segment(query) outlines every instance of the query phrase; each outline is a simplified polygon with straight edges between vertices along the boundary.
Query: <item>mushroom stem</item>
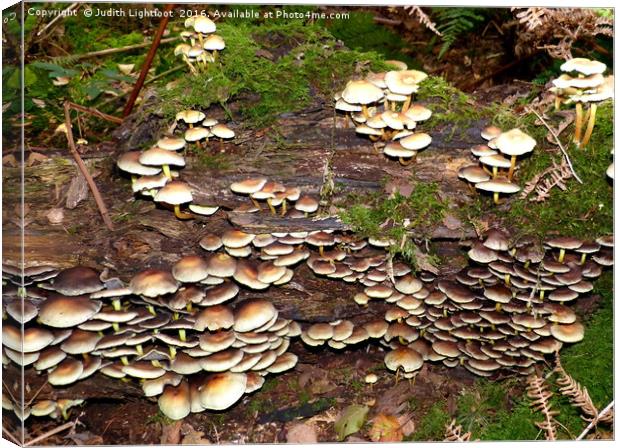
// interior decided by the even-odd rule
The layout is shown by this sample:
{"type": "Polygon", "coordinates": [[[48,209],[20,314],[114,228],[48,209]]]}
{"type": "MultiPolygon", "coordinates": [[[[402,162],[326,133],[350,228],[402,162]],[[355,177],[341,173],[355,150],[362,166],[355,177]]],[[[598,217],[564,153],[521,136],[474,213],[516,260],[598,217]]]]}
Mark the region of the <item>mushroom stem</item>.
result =
{"type": "Polygon", "coordinates": [[[497,312],[501,312],[501,304],[500,302],[496,302],[496,304],[495,308],[497,312]]]}
{"type": "Polygon", "coordinates": [[[276,214],[276,210],[275,209],[271,203],[271,198],[267,198],[267,203],[271,212],[271,214],[275,215],[276,214]]]}
{"type": "Polygon", "coordinates": [[[366,104],[362,104],[362,112],[365,118],[367,119],[369,118],[369,114],[367,105],[366,104]]]}
{"type": "Polygon", "coordinates": [[[146,307],[150,314],[153,314],[151,315],[156,316],[156,313],[154,307],[152,305],[148,304],[147,307],[146,307]]]}
{"type": "Polygon", "coordinates": [[[558,96],[555,97],[554,106],[554,110],[557,111],[560,109],[561,100],[562,99],[558,96]]]}
{"type": "Polygon", "coordinates": [[[169,351],[171,359],[175,359],[177,352],[175,347],[171,346],[169,346],[169,351]]]}
{"type": "Polygon", "coordinates": [[[187,340],[186,333],[185,329],[179,329],[179,337],[184,343],[187,340]]]}
{"type": "Polygon", "coordinates": [[[112,327],[115,333],[120,331],[120,328],[118,323],[116,322],[115,321],[112,325],[112,327]]]}
{"type": "Polygon", "coordinates": [[[576,102],[576,111],[575,130],[575,134],[573,140],[573,142],[579,146],[581,139],[581,132],[583,117],[583,106],[581,102],[576,102]]]}
{"type": "Polygon", "coordinates": [[[218,56],[218,50],[213,50],[212,55],[214,61],[216,61],[218,56]]]}
{"type": "Polygon", "coordinates": [[[587,256],[587,254],[586,253],[582,253],[582,256],[580,262],[581,265],[585,264],[587,256]]]}
{"type": "Polygon", "coordinates": [[[200,140],[196,140],[196,144],[198,148],[202,150],[203,148],[201,143],[200,140]]]}
{"type": "Polygon", "coordinates": [[[545,292],[544,288],[543,290],[542,288],[539,293],[539,298],[542,302],[544,300],[545,292]]]}
{"type": "Polygon", "coordinates": [[[409,109],[411,103],[412,95],[409,95],[406,100],[402,107],[401,111],[404,113],[409,109]]]}
{"type": "Polygon", "coordinates": [[[498,168],[497,166],[493,166],[492,169],[492,176],[494,180],[497,176],[498,172],[498,168]]]}
{"type": "Polygon", "coordinates": [[[558,259],[558,262],[563,263],[564,258],[565,254],[565,249],[561,248],[560,251],[558,259]]]}
{"type": "Polygon", "coordinates": [[[319,246],[319,252],[321,257],[325,256],[324,255],[324,246],[319,246]]]}
{"type": "Polygon", "coordinates": [[[142,356],[144,353],[143,349],[142,344],[138,344],[137,346],[136,344],[136,350],[138,354],[138,355],[142,356]]]}
{"type": "Polygon", "coordinates": [[[499,205],[499,192],[494,192],[493,195],[494,204],[499,205]]]}
{"type": "Polygon", "coordinates": [[[183,58],[185,62],[186,62],[189,67],[191,72],[194,74],[198,73],[195,67],[191,62],[187,56],[183,55],[183,58]]]}
{"type": "Polygon", "coordinates": [[[590,109],[588,123],[583,139],[579,147],[584,148],[588,143],[592,134],[595,123],[597,107],[596,103],[591,103],[590,109]]]}
{"type": "Polygon", "coordinates": [[[133,174],[132,173],[131,178],[132,185],[134,185],[137,179],[137,176],[133,174]]]}
{"type": "Polygon", "coordinates": [[[505,280],[505,284],[508,288],[509,287],[511,286],[510,279],[510,274],[505,274],[504,278],[505,280]]]}
{"type": "Polygon", "coordinates": [[[287,208],[287,203],[286,198],[284,198],[282,203],[281,210],[281,216],[284,216],[286,214],[287,208]]]}
{"type": "Polygon", "coordinates": [[[164,175],[169,179],[167,180],[172,180],[172,177],[169,165],[163,165],[162,168],[164,175]]]}
{"type": "Polygon", "coordinates": [[[180,210],[180,206],[179,204],[175,204],[174,206],[174,210],[175,216],[179,219],[183,220],[187,219],[191,219],[194,217],[190,214],[181,212],[180,210]]]}
{"type": "Polygon", "coordinates": [[[117,298],[112,301],[113,309],[116,311],[120,311],[121,309],[121,300],[117,298]]]}
{"type": "Polygon", "coordinates": [[[399,157],[399,163],[403,166],[407,166],[411,164],[413,160],[413,159],[406,160],[402,157],[399,157]]]}
{"type": "Polygon", "coordinates": [[[121,356],[121,363],[124,365],[129,365],[129,364],[128,360],[126,356],[121,356]]]}
{"type": "Polygon", "coordinates": [[[189,301],[186,305],[186,310],[191,313],[193,309],[191,301],[190,303],[189,301]]]}
{"type": "Polygon", "coordinates": [[[262,208],[260,204],[257,200],[250,196],[250,198],[255,207],[259,208],[258,209],[258,210],[262,210],[262,208]]]}
{"type": "Polygon", "coordinates": [[[517,157],[516,155],[512,155],[511,160],[511,165],[508,172],[508,179],[511,181],[516,167],[516,161],[517,157]]]}

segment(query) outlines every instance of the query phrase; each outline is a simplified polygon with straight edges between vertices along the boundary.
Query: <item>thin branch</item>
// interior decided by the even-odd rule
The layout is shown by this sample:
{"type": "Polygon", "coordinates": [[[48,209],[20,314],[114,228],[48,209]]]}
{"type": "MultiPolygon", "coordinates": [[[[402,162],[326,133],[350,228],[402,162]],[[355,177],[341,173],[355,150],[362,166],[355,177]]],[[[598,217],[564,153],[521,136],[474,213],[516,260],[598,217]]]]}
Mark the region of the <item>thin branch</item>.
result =
{"type": "Polygon", "coordinates": [[[72,154],[82,174],[86,180],[89,186],[99,210],[104,222],[109,230],[114,230],[113,224],[108,214],[108,212],[104,202],[94,181],[83,161],[77,151],[73,137],[73,132],[72,132],[70,111],[72,107],[70,102],[65,102],[64,106],[66,133],[67,139],[70,151],[72,154]]]}
{"type": "Polygon", "coordinates": [[[19,441],[18,441],[17,437],[12,434],[7,428],[3,428],[3,431],[5,435],[6,436],[17,445],[20,446],[23,444],[19,441]]]}
{"type": "Polygon", "coordinates": [[[614,401],[612,400],[598,415],[595,419],[593,419],[580,435],[576,438],[576,441],[582,440],[593,427],[598,423],[601,418],[605,417],[605,415],[609,413],[614,406],[614,401]]]}
{"type": "Polygon", "coordinates": [[[75,110],[83,112],[103,119],[117,124],[122,124],[123,120],[118,117],[104,113],[96,109],[87,107],[68,101],[64,104],[68,104],[69,108],[75,110]]]}
{"type": "Polygon", "coordinates": [[[568,154],[566,150],[562,144],[558,136],[552,128],[548,124],[539,113],[532,108],[526,107],[526,111],[533,112],[548,130],[554,138],[557,144],[562,152],[567,163],[572,173],[575,178],[579,183],[583,184],[582,180],[579,177],[574,170],[572,163],[568,154]]]}
{"type": "MultiPolygon", "coordinates": [[[[67,56],[76,61],[79,60],[119,53],[147,47],[151,45],[151,42],[143,42],[145,43],[135,44],[123,47],[105,49],[82,54],[67,56]]],[[[162,39],[159,44],[162,44],[172,42],[181,38],[179,37],[171,37],[170,38],[162,39]]],[[[58,58],[50,58],[52,61],[58,58]]]]}
{"type": "Polygon", "coordinates": [[[34,445],[58,433],[70,428],[75,427],[77,420],[75,421],[66,423],[47,432],[25,443],[23,446],[29,446],[34,445]]]}
{"type": "Polygon", "coordinates": [[[68,12],[69,12],[77,7],[79,7],[79,3],[76,2],[69,5],[66,9],[61,12],[42,28],[42,29],[37,32],[36,37],[40,36],[55,23],[60,19],[66,17],[68,12]]]}

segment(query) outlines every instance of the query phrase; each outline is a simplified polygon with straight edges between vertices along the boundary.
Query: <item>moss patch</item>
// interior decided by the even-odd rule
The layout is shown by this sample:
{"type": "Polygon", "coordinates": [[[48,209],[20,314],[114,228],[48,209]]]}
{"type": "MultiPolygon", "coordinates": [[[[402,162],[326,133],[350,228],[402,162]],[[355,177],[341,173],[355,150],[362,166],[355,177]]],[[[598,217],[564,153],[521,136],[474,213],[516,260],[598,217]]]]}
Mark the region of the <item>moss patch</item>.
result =
{"type": "Polygon", "coordinates": [[[415,268],[415,257],[416,245],[411,241],[409,233],[413,231],[419,236],[430,235],[432,229],[441,222],[447,209],[447,203],[439,197],[437,183],[417,183],[408,197],[398,193],[391,197],[386,199],[382,193],[377,193],[371,196],[355,197],[348,198],[347,203],[352,205],[340,211],[340,218],[347,224],[351,226],[354,231],[364,237],[386,238],[395,241],[389,250],[394,254],[399,254],[415,268]]]}
{"type": "Polygon", "coordinates": [[[171,118],[178,110],[195,107],[205,109],[212,105],[243,99],[239,103],[241,118],[253,127],[272,123],[279,114],[301,110],[318,94],[331,101],[331,97],[356,70],[364,71],[383,67],[380,56],[375,53],[365,53],[348,50],[339,46],[336,40],[317,24],[302,24],[295,21],[272,24],[263,23],[260,27],[246,23],[223,23],[218,26],[218,33],[225,39],[227,47],[221,54],[220,62],[209,66],[206,72],[195,76],[181,76],[171,88],[161,90],[164,116],[171,118]],[[286,95],[282,90],[286,85],[286,95]],[[286,52],[281,55],[283,46],[286,52]]]}

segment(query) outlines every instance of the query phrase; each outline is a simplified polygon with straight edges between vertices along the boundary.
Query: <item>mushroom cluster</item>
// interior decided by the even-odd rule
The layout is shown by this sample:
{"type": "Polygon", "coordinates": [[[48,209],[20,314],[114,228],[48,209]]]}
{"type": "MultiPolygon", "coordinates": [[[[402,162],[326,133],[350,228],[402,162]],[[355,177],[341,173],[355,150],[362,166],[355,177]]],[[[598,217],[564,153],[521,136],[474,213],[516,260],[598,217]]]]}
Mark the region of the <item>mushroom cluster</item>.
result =
{"type": "Polygon", "coordinates": [[[550,239],[540,245],[529,239],[521,239],[512,244],[503,232],[493,229],[487,233],[483,241],[474,243],[468,254],[472,264],[456,275],[455,279],[435,279],[427,273],[422,273],[419,279],[400,266],[392,266],[393,280],[383,271],[387,267],[379,263],[364,277],[372,283],[354,297],[355,302],[364,306],[372,299],[379,299],[390,305],[383,320],[374,320],[356,325],[348,321],[338,321],[310,326],[302,331],[302,341],[311,347],[326,343],[336,350],[373,338],[393,350],[385,355],[386,366],[406,377],[412,377],[425,361],[441,361],[448,367],[461,365],[477,375],[488,376],[502,368],[526,374],[531,373],[536,362],[543,361],[545,356],[560,349],[564,343],[573,343],[583,339],[583,328],[572,309],[565,304],[592,290],[592,281],[601,274],[602,268],[613,265],[613,236],[601,237],[593,243],[567,237],[550,239]]]}
{"type": "MultiPolygon", "coordinates": [[[[81,266],[59,271],[47,270],[44,282],[27,288],[22,310],[19,298],[3,302],[5,314],[12,320],[4,323],[2,331],[3,363],[13,362],[46,375],[51,386],[64,386],[85,379],[97,371],[114,378],[139,379],[146,396],[159,396],[158,402],[163,413],[173,419],[180,419],[192,412],[227,409],[247,393],[260,389],[266,374],[284,372],[296,364],[297,356],[287,352],[291,338],[300,334],[297,323],[279,317],[277,310],[269,300],[255,298],[237,300],[233,307],[227,303],[236,298],[240,288],[233,280],[254,289],[260,280],[271,281],[275,278],[274,269],[259,265],[258,278],[252,281],[255,272],[252,266],[224,254],[213,254],[207,259],[194,255],[181,258],[170,270],[147,269],[134,276],[128,285],[103,283],[94,269],[81,266]]],[[[32,284],[41,280],[41,273],[37,272],[26,282],[32,284]]],[[[223,235],[226,242],[238,239],[238,235],[223,235]]],[[[8,279],[17,280],[13,274],[5,273],[8,279]]],[[[57,407],[46,408],[50,416],[57,407]]],[[[34,406],[29,412],[36,416],[34,406]]]]}
{"type": "Polygon", "coordinates": [[[466,181],[473,192],[472,185],[481,190],[492,192],[495,204],[499,203],[499,193],[512,194],[518,192],[521,188],[512,181],[516,167],[517,157],[524,155],[532,151],[536,145],[536,141],[521,130],[517,128],[504,132],[495,126],[488,126],[482,130],[481,137],[487,140],[487,144],[477,145],[471,149],[472,155],[478,160],[478,164],[465,165],[459,169],[458,176],[466,181]],[[509,156],[509,159],[504,156],[509,156]]]}
{"type": "Polygon", "coordinates": [[[574,58],[563,63],[560,68],[564,73],[552,81],[553,86],[550,90],[556,95],[556,110],[561,103],[569,104],[574,103],[576,112],[575,119],[575,131],[573,142],[579,147],[583,148],[588,144],[594,128],[597,108],[597,103],[608,99],[612,99],[614,95],[614,76],[603,76],[607,68],[604,63],[584,58],[574,58]],[[586,120],[588,124],[582,139],[582,128],[586,120]],[[589,104],[589,108],[585,115],[583,110],[584,104],[589,104]]]}
{"type": "Polygon", "coordinates": [[[181,111],[176,114],[176,121],[185,123],[188,127],[184,133],[184,140],[190,144],[194,144],[202,149],[202,141],[208,142],[209,138],[215,138],[219,140],[221,146],[224,140],[228,140],[235,137],[235,133],[231,128],[215,119],[207,116],[201,111],[189,109],[181,111]]]}
{"type": "Polygon", "coordinates": [[[197,73],[206,69],[209,63],[215,62],[218,56],[218,52],[225,48],[225,43],[223,38],[215,33],[216,29],[215,23],[206,16],[200,15],[188,17],[185,21],[184,25],[186,29],[179,34],[184,42],[176,46],[174,50],[174,55],[182,57],[192,73],[197,73]]]}
{"type": "Polygon", "coordinates": [[[345,113],[353,122],[357,133],[368,136],[371,141],[383,146],[383,153],[387,156],[397,158],[401,164],[406,165],[414,161],[419,151],[430,145],[432,138],[427,133],[414,131],[418,123],[429,119],[432,113],[429,109],[420,104],[411,104],[412,98],[419,88],[419,83],[427,78],[427,73],[415,70],[408,70],[406,64],[401,65],[398,70],[379,73],[370,73],[365,79],[349,81],[342,92],[335,94],[335,110],[345,113]]]}
{"type": "Polygon", "coordinates": [[[187,126],[183,138],[173,135],[164,136],[158,140],[154,146],[144,151],[130,151],[121,155],[117,161],[117,167],[131,175],[133,193],[145,196],[152,197],[154,201],[172,206],[176,217],[180,219],[192,219],[192,214],[181,212],[181,206],[186,203],[193,213],[209,216],[218,210],[217,206],[193,203],[192,190],[188,184],[179,180],[172,180],[179,177],[179,172],[171,170],[171,167],[184,167],[186,163],[184,157],[179,152],[184,150],[188,144],[194,143],[201,148],[201,140],[207,140],[212,137],[218,138],[222,142],[226,139],[234,138],[235,134],[232,129],[212,118],[206,117],[203,112],[196,110],[184,110],[176,114],[176,122],[184,122],[187,126]]]}
{"type": "Polygon", "coordinates": [[[229,188],[235,193],[242,195],[248,195],[252,203],[238,208],[234,211],[246,213],[254,213],[263,209],[259,201],[265,200],[271,213],[275,215],[276,211],[275,207],[281,206],[281,215],[293,218],[307,217],[309,214],[317,211],[319,206],[319,202],[311,196],[301,194],[300,188],[296,187],[288,187],[280,182],[269,180],[263,177],[254,177],[245,179],[232,183],[229,188]],[[287,207],[289,203],[294,204],[293,209],[287,212],[287,207]]]}
{"type": "MultiPolygon", "coordinates": [[[[583,338],[583,328],[569,304],[590,291],[603,268],[613,266],[613,235],[601,237],[592,242],[569,237],[551,238],[540,244],[526,237],[512,242],[504,232],[492,229],[467,252],[471,263],[452,278],[441,278],[422,270],[416,277],[405,264],[392,260],[387,249],[391,241],[377,239],[361,240],[342,232],[330,231],[254,234],[232,229],[220,235],[206,234],[199,243],[210,255],[185,255],[168,270],[146,269],[133,276],[127,286],[117,279],[102,281],[96,269],[80,266],[60,271],[46,266],[25,269],[23,284],[20,270],[3,265],[4,291],[3,364],[14,363],[45,374],[51,386],[65,386],[86,378],[98,371],[113,378],[140,379],[146,396],[157,397],[162,412],[176,420],[194,412],[228,409],[244,395],[260,388],[267,373],[278,373],[294,367],[298,358],[288,351],[291,339],[297,336],[309,347],[326,345],[337,350],[374,341],[386,347],[385,367],[411,379],[426,361],[440,362],[449,367],[461,365],[477,375],[488,376],[501,369],[527,374],[549,354],[583,338]],[[304,261],[317,276],[359,284],[364,288],[352,298],[357,304],[367,307],[370,301],[384,301],[384,318],[343,320],[305,325],[281,317],[270,300],[247,294],[291,281],[296,265],[304,261]]],[[[68,404],[43,402],[25,410],[7,401],[5,408],[12,408],[21,415],[52,415],[68,408],[68,404]]]]}

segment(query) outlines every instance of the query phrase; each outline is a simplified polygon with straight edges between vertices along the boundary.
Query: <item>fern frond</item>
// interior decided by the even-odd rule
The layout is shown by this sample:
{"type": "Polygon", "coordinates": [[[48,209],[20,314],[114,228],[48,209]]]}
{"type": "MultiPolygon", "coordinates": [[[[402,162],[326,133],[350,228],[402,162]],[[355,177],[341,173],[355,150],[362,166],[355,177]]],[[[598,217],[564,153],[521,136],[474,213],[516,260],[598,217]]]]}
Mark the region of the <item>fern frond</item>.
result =
{"type": "Polygon", "coordinates": [[[536,425],[545,432],[545,438],[548,440],[556,440],[557,436],[557,430],[555,416],[559,413],[552,409],[549,401],[553,394],[549,389],[547,384],[543,378],[536,375],[533,375],[528,378],[527,382],[528,384],[526,390],[528,398],[532,401],[530,405],[536,411],[542,413],[545,419],[543,422],[535,422],[536,425]]]}
{"type": "Polygon", "coordinates": [[[470,432],[462,433],[462,426],[456,424],[456,420],[454,418],[450,423],[446,425],[444,441],[455,442],[466,442],[470,440],[471,434],[470,432]]]}
{"type": "Polygon", "coordinates": [[[559,376],[556,382],[559,386],[559,392],[568,398],[572,405],[580,409],[582,413],[582,418],[587,421],[597,420],[602,423],[613,424],[613,411],[599,418],[599,413],[597,408],[592,401],[586,388],[581,386],[571,375],[566,372],[561,364],[559,356],[556,356],[556,364],[554,370],[559,376]]]}
{"type": "Polygon", "coordinates": [[[438,55],[438,59],[442,58],[456,40],[466,33],[471,31],[479,23],[484,20],[484,16],[477,13],[478,10],[474,8],[434,8],[434,11],[437,11],[438,31],[441,33],[443,44],[438,55]]]}
{"type": "Polygon", "coordinates": [[[422,9],[418,6],[410,5],[412,6],[405,6],[405,10],[412,16],[416,16],[419,22],[438,36],[442,36],[442,34],[436,27],[436,23],[432,21],[428,15],[422,11],[422,9]]]}

